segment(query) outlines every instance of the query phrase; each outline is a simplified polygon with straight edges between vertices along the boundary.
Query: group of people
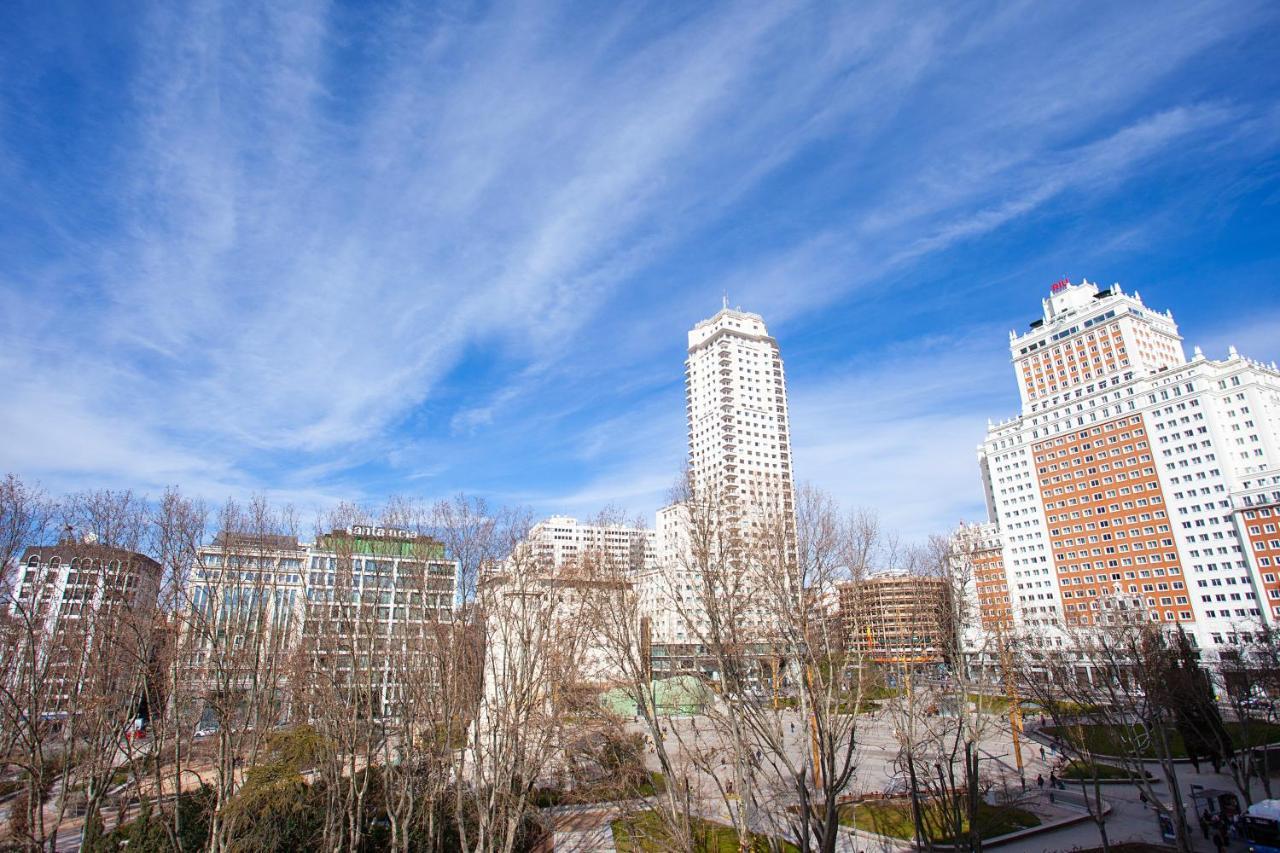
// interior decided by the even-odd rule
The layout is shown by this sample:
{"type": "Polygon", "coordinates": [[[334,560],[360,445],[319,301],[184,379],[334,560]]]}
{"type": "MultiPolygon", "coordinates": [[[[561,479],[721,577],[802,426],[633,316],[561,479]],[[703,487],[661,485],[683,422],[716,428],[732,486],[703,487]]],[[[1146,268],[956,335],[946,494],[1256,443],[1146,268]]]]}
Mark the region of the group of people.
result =
{"type": "MultiPolygon", "coordinates": [[[[1065,784],[1058,775],[1056,770],[1052,770],[1050,774],[1048,781],[1050,789],[1065,789],[1065,784]]],[[[1037,775],[1036,783],[1039,789],[1043,790],[1045,786],[1046,781],[1042,773],[1037,775]]]]}
{"type": "Polygon", "coordinates": [[[1244,838],[1240,824],[1241,815],[1237,814],[1228,816],[1220,813],[1211,813],[1207,808],[1200,816],[1200,827],[1205,839],[1212,841],[1218,853],[1226,853],[1231,838],[1244,838]]]}

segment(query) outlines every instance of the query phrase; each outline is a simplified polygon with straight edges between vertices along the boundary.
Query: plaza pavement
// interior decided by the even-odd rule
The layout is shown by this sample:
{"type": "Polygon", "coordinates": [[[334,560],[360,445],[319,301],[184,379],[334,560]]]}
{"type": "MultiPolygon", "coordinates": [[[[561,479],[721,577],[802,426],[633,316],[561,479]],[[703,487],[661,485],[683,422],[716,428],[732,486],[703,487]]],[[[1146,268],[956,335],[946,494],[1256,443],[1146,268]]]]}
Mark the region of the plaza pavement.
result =
{"type": "MultiPolygon", "coordinates": [[[[857,768],[850,792],[880,793],[894,776],[894,762],[898,749],[890,720],[884,714],[868,715],[859,726],[857,768]]],[[[1162,844],[1158,822],[1153,810],[1140,802],[1138,788],[1127,785],[1105,785],[1103,796],[1111,807],[1106,823],[1110,842],[1137,841],[1162,844]]],[[[1067,851],[1096,847],[1100,844],[1097,827],[1090,819],[1004,845],[999,849],[1011,851],[1067,851]]],[[[1008,723],[994,717],[979,745],[987,771],[1003,777],[1010,787],[1020,787],[1008,723]]],[[[713,755],[720,749],[709,721],[704,717],[683,717],[670,720],[664,737],[679,767],[690,768],[680,756],[680,743],[713,755]]],[[[1189,764],[1179,764],[1178,773],[1197,853],[1217,853],[1212,844],[1203,838],[1190,796],[1191,784],[1234,791],[1229,775],[1195,771],[1189,764]]],[[[1035,788],[1037,773],[1048,779],[1056,756],[1048,746],[1042,759],[1040,745],[1031,732],[1023,737],[1023,754],[1026,784],[1034,799],[1046,799],[1049,791],[1035,788]]],[[[798,713],[783,712],[787,730],[787,752],[797,759],[807,747],[805,728],[798,713]]],[[[845,853],[857,853],[886,850],[886,845],[871,838],[844,836],[838,849],[845,853]]],[[[583,846],[591,837],[581,831],[570,840],[577,846],[562,848],[574,850],[613,850],[612,839],[597,835],[600,847],[583,846]]],[[[695,774],[705,803],[712,801],[715,790],[714,782],[703,774],[695,774]]],[[[1228,849],[1243,853],[1249,846],[1236,838],[1228,849]]],[[[730,777],[731,767],[715,763],[712,769],[717,775],[724,766],[724,780],[730,777]]],[[[1158,764],[1148,763],[1149,772],[1162,779],[1158,764]]],[[[650,769],[658,770],[656,756],[651,752],[648,757],[650,769]]],[[[910,850],[910,845],[888,845],[889,849],[910,850]]],[[[726,820],[728,816],[721,811],[718,819],[726,820]]],[[[1254,799],[1263,797],[1259,789],[1254,799]]],[[[1163,784],[1156,790],[1167,790],[1163,784]]]]}

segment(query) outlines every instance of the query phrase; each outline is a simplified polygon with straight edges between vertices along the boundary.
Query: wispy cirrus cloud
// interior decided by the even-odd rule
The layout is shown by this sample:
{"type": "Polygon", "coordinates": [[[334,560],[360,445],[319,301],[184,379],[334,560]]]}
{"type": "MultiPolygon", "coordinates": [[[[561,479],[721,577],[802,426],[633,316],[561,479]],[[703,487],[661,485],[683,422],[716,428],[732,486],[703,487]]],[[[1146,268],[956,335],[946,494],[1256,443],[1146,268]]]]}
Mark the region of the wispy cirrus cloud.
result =
{"type": "MultiPolygon", "coordinates": [[[[7,349],[0,376],[21,409],[58,413],[60,429],[34,429],[12,405],[0,411],[0,431],[21,437],[0,450],[0,465],[61,481],[191,482],[207,493],[270,484],[320,502],[399,488],[448,491],[470,485],[542,504],[583,504],[614,493],[639,506],[670,482],[683,433],[679,380],[683,331],[728,290],[734,302],[764,313],[790,353],[816,351],[848,364],[838,346],[806,340],[806,326],[839,313],[862,355],[896,346],[903,330],[861,325],[886,281],[907,301],[934,261],[1066,210],[1085,218],[1142,180],[1184,172],[1209,151],[1224,182],[1275,151],[1275,98],[1266,89],[1207,83],[1199,61],[1250,63],[1240,45],[1276,20],[1265,4],[1181,3],[1154,14],[1118,6],[1098,15],[1028,6],[905,12],[893,4],[830,8],[799,2],[664,9],[629,3],[591,10],[575,4],[379,9],[297,0],[230,11],[217,3],[141,8],[98,29],[82,14],[27,22],[27,40],[2,69],[12,84],[0,99],[0,215],[21,226],[0,239],[0,323],[7,349]]],[[[827,436],[805,445],[817,460],[849,459],[846,470],[888,459],[919,475],[940,455],[905,437],[945,425],[950,436],[971,413],[902,413],[897,430],[874,424],[841,440],[842,413],[819,406],[824,390],[797,394],[796,433],[827,436]]],[[[788,363],[796,388],[867,391],[803,356],[788,363]]],[[[1004,250],[970,273],[970,289],[1034,263],[1034,250],[1004,250]]],[[[948,341],[988,317],[976,309],[947,323],[948,341]]],[[[921,503],[908,516],[938,518],[921,503]]]]}

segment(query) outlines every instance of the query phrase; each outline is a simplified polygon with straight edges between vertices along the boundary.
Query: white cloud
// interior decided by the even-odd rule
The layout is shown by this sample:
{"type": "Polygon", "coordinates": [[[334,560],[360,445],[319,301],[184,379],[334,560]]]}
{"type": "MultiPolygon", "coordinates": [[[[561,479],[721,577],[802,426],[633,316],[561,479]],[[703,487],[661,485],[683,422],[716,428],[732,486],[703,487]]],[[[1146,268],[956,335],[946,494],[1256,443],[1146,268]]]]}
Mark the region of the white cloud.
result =
{"type": "Polygon", "coordinates": [[[1191,358],[1194,346],[1200,346],[1208,359],[1223,359],[1227,357],[1229,347],[1235,346],[1240,355],[1265,363],[1280,361],[1280,311],[1264,310],[1241,316],[1233,311],[1226,326],[1211,327],[1204,333],[1183,328],[1185,354],[1191,358]]]}
{"type": "Polygon", "coordinates": [[[790,388],[791,417],[796,476],[832,493],[845,505],[871,508],[879,511],[886,527],[914,539],[950,529],[956,522],[986,516],[976,459],[976,446],[982,441],[987,420],[1009,415],[1016,399],[1001,328],[984,324],[945,335],[906,340],[872,363],[863,362],[790,388]]]}
{"type": "MultiPolygon", "coordinates": [[[[648,392],[678,376],[682,331],[723,289],[785,332],[836,301],[947,248],[1002,227],[1082,188],[1101,196],[1171,149],[1224,131],[1272,133],[1247,105],[1215,100],[1140,110],[1144,94],[1201,52],[1251,27],[1257,11],[1246,4],[1190,4],[1156,14],[1116,7],[1079,30],[1071,59],[1043,60],[1053,27],[1079,27],[1066,11],[932,12],[902,16],[895,5],[810,8],[798,3],[706,7],[664,22],[651,7],[617,7],[589,18],[571,8],[540,4],[486,17],[413,10],[365,18],[353,33],[327,4],[297,0],[234,16],[212,3],[153,11],[144,23],[122,138],[102,141],[114,156],[100,183],[119,227],[76,233],[78,198],[41,195],[40,214],[63,239],[60,261],[6,272],[0,291],[6,358],[0,376],[14,392],[5,425],[21,440],[0,446],[0,467],[71,476],[193,482],[211,493],[273,483],[316,501],[363,484],[342,474],[384,459],[397,477],[471,475],[481,459],[554,453],[583,472],[570,487],[516,482],[511,489],[535,500],[651,499],[669,485],[683,436],[680,417],[650,408],[648,392]],[[466,385],[468,361],[489,355],[503,371],[435,408],[444,384],[466,385]],[[41,430],[20,419],[20,405],[58,413],[58,424],[41,430]]],[[[920,367],[884,392],[859,372],[796,384],[797,445],[848,498],[898,501],[907,525],[931,525],[956,505],[973,453],[958,437],[972,410],[915,408],[934,374],[920,367]],[[941,474],[938,509],[929,510],[917,483],[891,475],[889,459],[915,479],[941,474]]]]}

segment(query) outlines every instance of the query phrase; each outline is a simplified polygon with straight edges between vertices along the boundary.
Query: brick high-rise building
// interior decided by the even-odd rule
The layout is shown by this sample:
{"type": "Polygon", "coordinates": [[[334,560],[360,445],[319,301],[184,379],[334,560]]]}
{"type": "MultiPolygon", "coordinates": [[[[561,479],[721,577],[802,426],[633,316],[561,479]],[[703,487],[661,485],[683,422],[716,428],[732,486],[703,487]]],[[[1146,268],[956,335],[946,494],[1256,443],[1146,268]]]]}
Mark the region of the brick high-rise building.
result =
{"type": "MultiPolygon", "coordinates": [[[[1266,524],[1280,509],[1280,370],[1230,352],[1225,360],[1209,360],[1197,349],[1188,361],[1172,314],[1152,311],[1136,293],[1066,280],[1056,283],[1043,303],[1043,313],[1024,334],[1010,333],[1011,354],[1023,407],[1018,417],[990,426],[979,455],[993,536],[998,536],[1012,622],[1031,629],[1105,623],[1113,608],[1140,609],[1152,620],[1185,625],[1202,646],[1234,642],[1261,622],[1280,623],[1280,582],[1266,524]]],[[[987,578],[987,595],[997,595],[998,578],[987,578]]],[[[1006,614],[985,612],[984,619],[1004,620],[1006,614]]],[[[987,600],[985,610],[1004,603],[987,600]]]]}
{"type": "Polygon", "coordinates": [[[965,583],[977,609],[978,624],[985,632],[1011,631],[1013,624],[1011,599],[1004,567],[1002,542],[998,528],[994,523],[962,524],[952,537],[952,558],[957,579],[965,583]]]}

